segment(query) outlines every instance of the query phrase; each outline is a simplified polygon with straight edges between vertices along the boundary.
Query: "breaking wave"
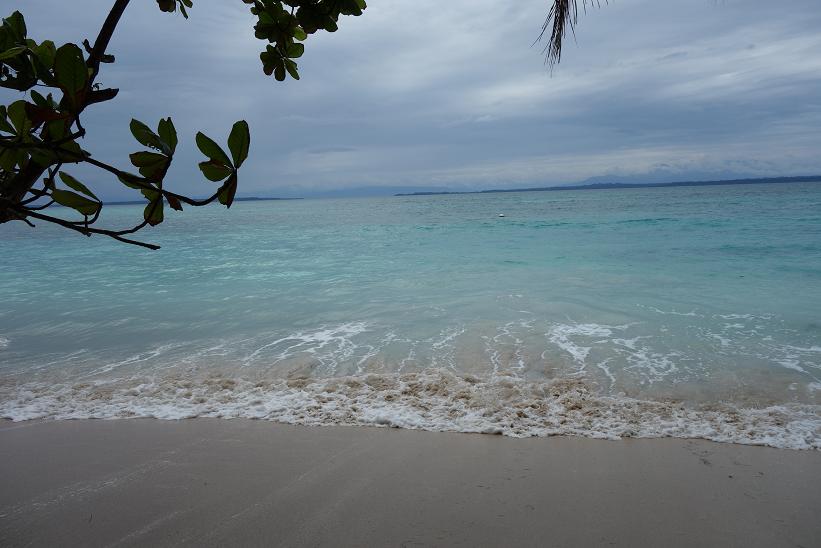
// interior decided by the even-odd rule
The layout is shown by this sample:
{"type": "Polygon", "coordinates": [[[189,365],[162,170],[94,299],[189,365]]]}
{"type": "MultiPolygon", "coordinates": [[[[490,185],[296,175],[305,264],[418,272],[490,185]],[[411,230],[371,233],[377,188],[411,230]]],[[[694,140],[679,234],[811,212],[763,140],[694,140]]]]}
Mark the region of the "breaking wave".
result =
{"type": "Polygon", "coordinates": [[[62,384],[35,382],[0,385],[0,417],[17,421],[36,419],[138,418],[179,419],[199,417],[260,419],[299,425],[364,425],[439,431],[499,434],[514,437],[569,435],[608,439],[668,437],[689,438],[796,449],[821,449],[821,405],[790,404],[756,408],[742,408],[729,404],[690,406],[674,401],[639,400],[627,397],[598,395],[584,380],[576,378],[538,382],[505,376],[483,379],[438,369],[412,373],[379,374],[326,378],[305,377],[261,380],[215,376],[192,379],[179,376],[160,377],[152,376],[62,384]]]}

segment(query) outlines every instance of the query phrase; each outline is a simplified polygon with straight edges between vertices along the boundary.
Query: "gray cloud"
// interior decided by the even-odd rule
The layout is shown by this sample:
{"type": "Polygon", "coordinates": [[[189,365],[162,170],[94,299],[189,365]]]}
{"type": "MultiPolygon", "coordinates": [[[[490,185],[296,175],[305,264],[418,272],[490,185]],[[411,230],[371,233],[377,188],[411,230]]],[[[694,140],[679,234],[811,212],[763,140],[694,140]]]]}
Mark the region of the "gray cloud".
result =
{"type": "MultiPolygon", "coordinates": [[[[788,8],[761,0],[667,0],[624,0],[587,13],[579,23],[577,43],[568,40],[562,64],[549,74],[538,46],[531,47],[546,10],[546,1],[504,2],[485,0],[399,0],[371,3],[364,16],[343,21],[339,33],[310,37],[301,66],[302,81],[278,83],[262,74],[258,54],[263,44],[253,38],[252,19],[241,2],[197,0],[189,21],[159,13],[153,1],[133,2],[111,46],[119,61],[103,70],[102,82],[123,89],[117,101],[90,109],[86,124],[91,133],[86,146],[104,160],[121,163],[134,148],[127,126],[132,115],[150,123],[170,114],[184,138],[173,174],[175,188],[201,196],[212,188],[198,175],[193,135],[199,129],[222,141],[234,120],[246,118],[252,127],[252,155],[241,176],[243,195],[297,195],[354,186],[445,186],[458,189],[570,183],[605,174],[625,176],[646,174],[682,178],[713,174],[765,175],[821,172],[821,34],[821,13],[815,0],[794,0],[788,8]]],[[[34,37],[77,41],[95,34],[109,2],[28,0],[22,8],[34,37]]],[[[110,197],[131,197],[93,173],[78,172],[103,186],[110,197]]]]}

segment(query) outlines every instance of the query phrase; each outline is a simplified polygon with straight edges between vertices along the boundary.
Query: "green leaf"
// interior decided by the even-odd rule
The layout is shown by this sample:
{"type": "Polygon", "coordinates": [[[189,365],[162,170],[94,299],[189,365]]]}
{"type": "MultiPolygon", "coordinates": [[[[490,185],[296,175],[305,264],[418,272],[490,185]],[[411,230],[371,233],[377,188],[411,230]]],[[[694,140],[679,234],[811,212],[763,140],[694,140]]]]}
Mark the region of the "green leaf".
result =
{"type": "Polygon", "coordinates": [[[74,190],[83,194],[95,200],[99,201],[99,198],[83,184],[76,179],[72,176],[67,173],[60,171],[59,176],[63,183],[74,190]]]}
{"type": "Polygon", "coordinates": [[[250,144],[250,136],[249,127],[246,121],[242,120],[234,124],[228,139],[228,144],[233,160],[233,164],[235,168],[239,168],[248,156],[250,144]]]}
{"type": "Polygon", "coordinates": [[[183,211],[182,205],[179,199],[171,195],[167,195],[166,200],[171,208],[178,211],[183,211]]]}
{"type": "Polygon", "coordinates": [[[19,160],[25,153],[22,151],[17,151],[13,149],[5,149],[0,152],[0,171],[4,170],[8,172],[12,171],[17,165],[19,160]]]}
{"type": "Polygon", "coordinates": [[[28,103],[23,106],[25,106],[26,114],[32,125],[32,127],[38,127],[43,124],[48,122],[52,122],[56,120],[65,120],[68,116],[68,114],[59,112],[54,110],[49,106],[46,107],[28,103]]]}
{"type": "Polygon", "coordinates": [[[161,11],[171,13],[176,11],[179,3],[179,8],[182,15],[187,19],[188,17],[187,8],[193,7],[193,2],[190,0],[156,0],[161,11]]]}
{"type": "Polygon", "coordinates": [[[139,168],[139,172],[145,177],[153,180],[162,177],[163,173],[170,159],[165,155],[153,152],[141,151],[129,155],[131,162],[134,166],[139,168]]]}
{"type": "Polygon", "coordinates": [[[122,184],[130,188],[140,190],[144,189],[146,184],[149,184],[136,175],[124,172],[120,172],[118,175],[118,178],[122,184]]]}
{"type": "Polygon", "coordinates": [[[157,0],[157,3],[161,11],[170,13],[176,11],[176,0],[157,0]]]}
{"type": "Polygon", "coordinates": [[[102,206],[101,202],[94,201],[73,192],[62,190],[52,190],[51,195],[55,202],[59,204],[73,209],[86,216],[92,216],[96,214],[102,206]]]}
{"type": "Polygon", "coordinates": [[[193,7],[193,1],[191,0],[180,0],[181,4],[180,8],[181,12],[187,20],[188,15],[186,9],[186,8],[190,8],[189,9],[193,7]]]}
{"type": "Polygon", "coordinates": [[[157,192],[157,197],[150,202],[144,209],[144,218],[150,226],[155,226],[163,222],[164,216],[164,202],[161,196],[157,192]]]}
{"type": "Polygon", "coordinates": [[[159,136],[162,141],[168,148],[171,155],[175,152],[178,142],[177,132],[170,117],[165,119],[161,119],[159,123],[158,130],[159,136]]]}
{"type": "Polygon", "coordinates": [[[286,49],[287,57],[292,58],[298,58],[302,56],[305,48],[304,44],[298,43],[294,43],[288,45],[286,49]]]}
{"type": "Polygon", "coordinates": [[[199,149],[204,155],[213,160],[226,166],[232,166],[231,161],[218,144],[201,132],[196,133],[196,143],[199,149]]]}
{"type": "Polygon", "coordinates": [[[18,11],[14,11],[8,18],[4,18],[3,22],[12,32],[15,36],[14,37],[16,42],[21,42],[26,38],[27,30],[23,15],[18,11]]]}
{"type": "MultiPolygon", "coordinates": [[[[76,141],[69,141],[59,145],[57,151],[62,161],[69,162],[76,162],[80,158],[89,154],[83,150],[76,141]],[[59,154],[62,150],[66,154],[59,154]]],[[[54,123],[60,123],[59,121],[54,123]]]]}
{"type": "Polygon", "coordinates": [[[149,186],[144,188],[140,189],[141,194],[150,202],[154,201],[160,198],[161,194],[155,186],[149,184],[149,186]]]}
{"type": "Polygon", "coordinates": [[[0,131],[12,134],[15,134],[16,132],[13,126],[8,122],[7,117],[7,111],[5,106],[0,106],[0,131]]]}
{"type": "Polygon", "coordinates": [[[296,63],[290,59],[285,59],[284,61],[287,72],[296,80],[300,79],[298,72],[296,63]]]}
{"type": "Polygon", "coordinates": [[[270,45],[266,45],[266,50],[260,54],[260,58],[263,64],[263,70],[265,74],[270,76],[274,71],[283,66],[283,61],[281,53],[277,49],[270,45]]]}
{"type": "MultiPolygon", "coordinates": [[[[46,40],[39,45],[32,49],[35,56],[41,64],[44,71],[52,68],[54,64],[56,55],[56,48],[54,43],[50,40],[46,40]]],[[[45,75],[41,73],[40,77],[43,78],[45,75]]]]}
{"type": "Polygon", "coordinates": [[[33,149],[29,152],[33,161],[40,165],[50,165],[55,164],[59,162],[59,158],[57,154],[53,151],[45,149],[33,149]]]}
{"type": "Polygon", "coordinates": [[[25,134],[31,127],[31,123],[27,116],[26,107],[26,102],[22,100],[18,100],[8,106],[8,116],[18,134],[25,134]]]}
{"type": "Polygon", "coordinates": [[[233,173],[233,169],[213,160],[199,163],[198,165],[205,177],[211,181],[216,182],[221,181],[233,173]]]}
{"type": "Polygon", "coordinates": [[[35,104],[41,107],[46,107],[51,108],[51,103],[41,94],[35,90],[30,90],[30,94],[35,104]]]}
{"type": "Polygon", "coordinates": [[[27,50],[26,46],[17,46],[19,47],[14,47],[5,51],[0,52],[0,60],[8,59],[9,58],[14,57],[27,50]]]}
{"type": "Polygon", "coordinates": [[[144,167],[164,163],[168,158],[164,155],[157,153],[145,151],[141,151],[129,155],[132,163],[135,167],[144,167]]]}
{"type": "Polygon", "coordinates": [[[147,125],[140,121],[132,118],[129,127],[132,134],[138,142],[147,147],[162,151],[170,154],[171,150],[166,150],[160,138],[147,125]]]}
{"type": "Polygon", "coordinates": [[[237,188],[237,175],[235,171],[220,189],[218,195],[218,201],[222,204],[229,208],[233,203],[237,188]]]}
{"type": "Polygon", "coordinates": [[[51,122],[46,123],[45,131],[44,136],[49,139],[55,141],[62,140],[66,135],[66,129],[64,121],[55,120],[51,122]]]}
{"type": "Polygon", "coordinates": [[[54,65],[54,69],[57,82],[60,88],[70,96],[74,96],[78,92],[84,89],[88,80],[88,69],[85,63],[82,51],[76,44],[65,44],[58,49],[55,56],[54,65]]]}

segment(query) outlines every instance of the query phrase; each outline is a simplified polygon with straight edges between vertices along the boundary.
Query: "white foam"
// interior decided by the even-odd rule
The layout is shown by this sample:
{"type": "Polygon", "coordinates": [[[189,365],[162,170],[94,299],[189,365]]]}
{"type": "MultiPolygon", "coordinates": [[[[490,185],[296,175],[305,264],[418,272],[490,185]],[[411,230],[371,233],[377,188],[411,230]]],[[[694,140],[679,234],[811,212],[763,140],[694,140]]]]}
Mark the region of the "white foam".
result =
{"type": "Polygon", "coordinates": [[[361,358],[356,362],[357,374],[363,374],[371,361],[377,358],[384,347],[397,339],[397,335],[393,332],[389,332],[374,345],[366,345],[367,350],[361,358]]]}
{"type": "Polygon", "coordinates": [[[727,338],[717,334],[710,334],[711,337],[717,339],[720,343],[722,347],[727,347],[731,345],[731,340],[727,338]]]}
{"type": "Polygon", "coordinates": [[[773,318],[773,314],[764,314],[760,315],[748,314],[720,314],[716,316],[725,319],[744,319],[748,320],[757,319],[761,319],[768,320],[773,318]]]}
{"type": "Polygon", "coordinates": [[[821,346],[815,346],[803,347],[788,345],[783,345],[784,349],[790,350],[801,353],[817,353],[821,352],[821,346]]]}
{"type": "Polygon", "coordinates": [[[674,401],[650,401],[598,395],[580,379],[562,379],[546,382],[533,382],[511,377],[488,379],[458,376],[441,369],[418,373],[326,378],[258,379],[210,377],[191,379],[176,377],[146,377],[74,384],[36,383],[0,385],[0,416],[14,420],[152,417],[162,419],[177,419],[193,417],[251,418],[306,425],[374,425],[440,431],[495,433],[515,437],[563,435],[577,435],[597,438],[648,437],[702,438],[717,441],[800,449],[821,449],[821,406],[790,404],[758,408],[740,408],[727,404],[691,408],[674,401]]]}
{"type": "Polygon", "coordinates": [[[139,353],[122,360],[107,364],[88,373],[83,377],[89,377],[103,373],[107,373],[124,366],[133,366],[134,364],[151,361],[163,355],[167,352],[181,345],[182,344],[173,343],[159,346],[149,351],[139,353]]]}
{"type": "Polygon", "coordinates": [[[456,362],[454,358],[454,353],[456,349],[455,342],[457,338],[466,333],[466,327],[460,326],[445,329],[440,332],[438,339],[431,342],[430,348],[433,352],[430,358],[432,366],[437,367],[448,367],[454,370],[456,369],[456,362]]]}
{"type": "Polygon", "coordinates": [[[597,367],[604,372],[609,379],[612,386],[616,381],[616,377],[612,373],[609,368],[607,364],[611,361],[612,358],[608,358],[601,362],[596,364],[597,367]]]}
{"type": "Polygon", "coordinates": [[[631,339],[627,339],[615,338],[611,341],[614,343],[625,347],[631,350],[636,350],[638,342],[642,339],[649,338],[649,336],[638,336],[631,339]]]}
{"type": "Polygon", "coordinates": [[[7,348],[10,344],[11,340],[5,337],[1,336],[0,337],[0,350],[7,348]]]}
{"type": "Polygon", "coordinates": [[[628,366],[624,369],[635,369],[639,371],[647,382],[652,383],[664,380],[669,375],[678,371],[677,360],[681,355],[675,352],[667,354],[652,351],[647,348],[642,348],[631,353],[627,358],[628,366]]]}
{"type": "Polygon", "coordinates": [[[332,326],[324,326],[314,330],[296,332],[277,338],[258,347],[245,357],[242,361],[243,366],[248,367],[259,361],[269,364],[276,364],[284,360],[303,354],[311,355],[321,365],[323,370],[327,373],[333,374],[341,363],[351,358],[359,347],[352,339],[356,336],[369,331],[369,325],[364,322],[349,322],[340,325],[332,326]]]}
{"type": "Polygon", "coordinates": [[[492,375],[496,376],[502,372],[511,370],[524,371],[527,367],[524,342],[516,333],[519,328],[526,330],[532,329],[532,321],[510,322],[497,328],[497,333],[494,337],[482,336],[485,343],[485,352],[489,357],[492,368],[492,375]],[[512,346],[512,352],[508,349],[512,346]]]}
{"type": "MultiPolygon", "coordinates": [[[[579,343],[574,342],[571,338],[582,337],[611,337],[613,334],[613,330],[622,330],[629,326],[612,326],[590,323],[586,324],[558,324],[551,327],[547,334],[548,340],[564,351],[571,355],[575,362],[585,367],[586,360],[592,348],[591,346],[583,346],[579,343]]],[[[544,352],[541,358],[545,358],[547,352],[544,352]]]]}
{"type": "Polygon", "coordinates": [[[818,363],[816,354],[821,351],[821,347],[813,346],[804,347],[784,344],[773,344],[768,346],[770,353],[775,356],[771,359],[782,367],[804,373],[812,377],[816,381],[820,380],[810,370],[821,369],[821,364],[818,363]]]}
{"type": "Polygon", "coordinates": [[[794,370],[798,371],[802,373],[806,373],[806,370],[802,368],[799,364],[799,360],[795,359],[786,358],[775,361],[780,365],[785,368],[794,370]]]}
{"type": "Polygon", "coordinates": [[[652,306],[647,306],[637,305],[646,308],[660,314],[665,315],[685,316],[690,317],[695,317],[699,316],[694,310],[685,313],[676,311],[676,310],[665,311],[652,306]]]}

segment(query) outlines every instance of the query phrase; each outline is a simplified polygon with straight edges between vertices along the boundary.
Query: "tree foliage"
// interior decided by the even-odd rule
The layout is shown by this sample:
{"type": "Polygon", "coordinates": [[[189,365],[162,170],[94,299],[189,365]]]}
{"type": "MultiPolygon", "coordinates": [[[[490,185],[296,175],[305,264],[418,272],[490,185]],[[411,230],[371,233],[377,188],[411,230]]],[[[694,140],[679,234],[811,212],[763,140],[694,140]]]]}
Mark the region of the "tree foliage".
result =
{"type": "MultiPolygon", "coordinates": [[[[120,90],[101,87],[96,81],[102,65],[115,62],[115,57],[105,50],[130,0],[116,0],[93,45],[88,41],[58,45],[48,39],[39,43],[29,37],[24,17],[18,10],[2,20],[0,28],[0,86],[21,92],[24,97],[0,108],[0,223],[18,219],[33,226],[35,221],[54,223],[86,235],[101,234],[126,242],[153,249],[159,246],[130,239],[129,235],[163,221],[166,205],[175,210],[182,210],[184,206],[202,206],[216,201],[230,208],[236,194],[239,169],[248,156],[250,148],[249,124],[244,121],[236,121],[227,139],[227,151],[215,141],[201,132],[196,134],[196,146],[205,158],[198,165],[205,179],[218,185],[209,198],[197,199],[173,192],[166,187],[166,179],[179,143],[177,131],[171,118],[161,119],[154,128],[139,120],[131,120],[130,130],[140,149],[129,155],[130,167],[116,167],[100,160],[80,145],[86,131],[82,123],[82,114],[89,106],[114,99],[120,90]],[[141,220],[130,228],[111,230],[96,226],[104,204],[90,188],[70,173],[70,165],[88,164],[127,187],[139,192],[146,203],[141,220]],[[47,210],[56,204],[74,210],[75,219],[48,214],[47,210]]],[[[289,77],[299,80],[297,60],[305,52],[304,42],[317,31],[335,32],[341,15],[359,16],[367,6],[364,0],[242,0],[255,18],[254,35],[267,43],[260,57],[264,72],[281,82],[289,77]]],[[[159,10],[168,13],[178,12],[187,19],[193,0],[156,0],[159,10]]]]}
{"type": "MultiPolygon", "coordinates": [[[[210,197],[198,200],[169,190],[165,182],[178,145],[178,133],[170,117],[159,120],[155,129],[138,119],[130,122],[131,135],[142,148],[129,155],[130,166],[123,169],[102,161],[80,146],[86,131],[82,123],[82,113],[92,105],[115,99],[119,89],[104,88],[96,81],[102,66],[116,61],[106,48],[130,0],[115,0],[95,41],[57,45],[48,39],[39,43],[29,37],[23,15],[18,10],[2,20],[0,28],[0,86],[21,92],[22,98],[0,108],[0,224],[17,219],[34,227],[34,221],[54,223],[87,236],[97,233],[154,250],[159,246],[130,239],[131,234],[164,221],[165,206],[181,211],[184,206],[202,206],[216,201],[230,208],[237,190],[239,169],[250,152],[249,125],[244,121],[235,122],[227,140],[229,154],[217,142],[199,131],[194,141],[205,159],[198,166],[206,180],[217,185],[210,197]],[[105,229],[97,226],[104,204],[90,188],[70,173],[70,165],[91,165],[119,183],[140,193],[146,203],[141,220],[128,229],[105,229]],[[55,204],[69,208],[75,212],[74,219],[45,212],[55,204]]],[[[297,60],[304,54],[307,37],[320,31],[336,32],[340,16],[360,16],[366,8],[365,0],[243,0],[255,20],[254,35],[266,44],[260,55],[263,72],[281,82],[289,78],[300,79],[297,60]]],[[[577,0],[554,0],[539,39],[553,27],[545,52],[551,64],[560,60],[562,42],[568,28],[573,29],[578,13],[577,0]]],[[[194,0],[155,0],[161,12],[188,15],[194,0]]],[[[599,0],[579,0],[584,7],[599,0]]]]}

